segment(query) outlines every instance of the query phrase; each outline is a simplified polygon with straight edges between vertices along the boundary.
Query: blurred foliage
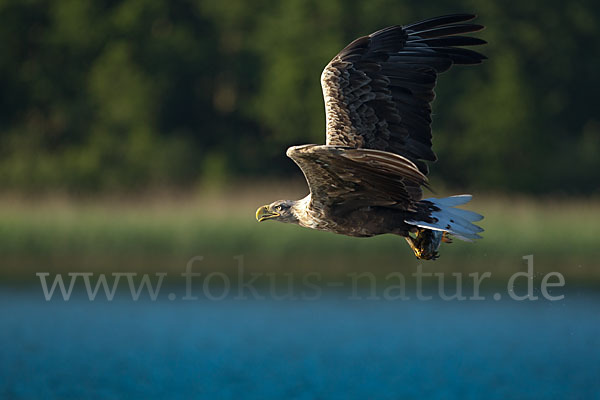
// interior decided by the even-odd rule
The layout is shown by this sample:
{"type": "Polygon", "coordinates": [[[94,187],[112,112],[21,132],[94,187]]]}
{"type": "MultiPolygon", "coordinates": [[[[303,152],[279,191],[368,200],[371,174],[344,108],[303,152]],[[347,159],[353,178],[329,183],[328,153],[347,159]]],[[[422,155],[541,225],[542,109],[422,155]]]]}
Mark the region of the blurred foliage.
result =
{"type": "Polygon", "coordinates": [[[0,0],[0,184],[4,189],[25,190],[54,189],[74,191],[135,190],[158,186],[186,186],[233,177],[282,177],[299,173],[284,153],[287,145],[324,141],[324,112],[318,75],[334,54],[355,38],[391,24],[406,23],[446,13],[474,11],[487,29],[479,35],[490,42],[484,51],[491,59],[477,68],[456,68],[441,77],[434,109],[434,146],[440,160],[431,173],[448,186],[468,186],[497,191],[590,193],[597,191],[600,178],[600,102],[595,92],[600,85],[599,3],[590,0],[511,2],[475,0],[415,2],[376,0],[197,1],[135,0],[113,1],[45,0],[0,0]]]}
{"type": "Polygon", "coordinates": [[[133,271],[171,271],[179,274],[193,256],[206,255],[204,266],[212,271],[230,271],[236,264],[232,256],[244,255],[248,272],[318,272],[338,277],[352,271],[366,271],[385,274],[399,270],[408,277],[419,263],[429,271],[492,272],[494,279],[505,279],[525,266],[522,256],[534,254],[536,273],[558,271],[564,274],[569,285],[585,283],[600,288],[600,248],[597,244],[600,233],[600,203],[598,199],[552,200],[515,197],[477,197],[471,207],[486,216],[479,224],[485,229],[484,240],[468,243],[457,240],[440,248],[441,258],[434,262],[417,261],[403,238],[393,235],[362,239],[305,229],[294,225],[269,222],[258,224],[253,216],[260,197],[278,198],[270,187],[261,187],[260,193],[251,188],[222,195],[175,196],[140,200],[103,198],[80,201],[62,197],[30,199],[0,198],[0,252],[4,268],[0,268],[0,283],[16,279],[28,282],[38,271],[59,272],[84,271],[104,272],[133,271]]]}

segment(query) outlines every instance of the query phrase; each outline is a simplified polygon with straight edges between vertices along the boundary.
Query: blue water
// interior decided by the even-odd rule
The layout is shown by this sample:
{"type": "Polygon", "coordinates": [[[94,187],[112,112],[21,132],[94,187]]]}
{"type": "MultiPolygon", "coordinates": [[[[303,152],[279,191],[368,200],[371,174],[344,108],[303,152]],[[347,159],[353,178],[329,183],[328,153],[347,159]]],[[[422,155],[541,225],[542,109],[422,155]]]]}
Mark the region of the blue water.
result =
{"type": "Polygon", "coordinates": [[[208,302],[114,300],[90,302],[84,298],[46,302],[40,292],[3,290],[0,300],[1,322],[0,399],[176,398],[323,399],[427,399],[513,399],[520,398],[587,399],[600,398],[600,297],[590,293],[570,293],[560,302],[485,301],[481,302],[354,301],[334,299],[311,302],[239,301],[208,302]]]}

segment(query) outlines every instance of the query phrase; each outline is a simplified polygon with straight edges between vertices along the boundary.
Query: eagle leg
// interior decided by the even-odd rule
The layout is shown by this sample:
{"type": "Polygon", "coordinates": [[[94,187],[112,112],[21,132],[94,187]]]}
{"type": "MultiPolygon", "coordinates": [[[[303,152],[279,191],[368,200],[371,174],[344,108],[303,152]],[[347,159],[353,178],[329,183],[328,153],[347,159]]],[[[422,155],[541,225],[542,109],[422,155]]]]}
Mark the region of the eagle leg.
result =
{"type": "Polygon", "coordinates": [[[404,237],[413,251],[417,259],[428,260],[435,260],[440,257],[437,251],[437,247],[439,246],[439,240],[437,245],[433,245],[431,238],[431,231],[424,229],[419,229],[416,234],[414,238],[409,235],[404,237]]]}

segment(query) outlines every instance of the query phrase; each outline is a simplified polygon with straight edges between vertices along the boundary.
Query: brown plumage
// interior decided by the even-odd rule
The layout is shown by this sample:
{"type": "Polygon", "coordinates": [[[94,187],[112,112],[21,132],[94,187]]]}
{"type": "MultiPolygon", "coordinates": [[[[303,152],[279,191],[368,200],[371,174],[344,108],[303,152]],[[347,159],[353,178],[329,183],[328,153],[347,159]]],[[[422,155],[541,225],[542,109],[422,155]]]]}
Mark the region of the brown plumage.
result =
{"type": "Polygon", "coordinates": [[[476,17],[469,14],[456,14],[431,19],[406,26],[392,26],[355,40],[334,57],[322,72],[321,78],[326,114],[326,145],[309,145],[290,147],[286,153],[303,171],[310,190],[310,194],[300,201],[278,201],[257,210],[257,220],[273,219],[351,236],[370,236],[387,233],[405,236],[418,258],[431,259],[437,258],[437,248],[445,232],[468,240],[477,238],[481,229],[471,223],[482,218],[477,214],[452,207],[468,201],[467,197],[422,200],[422,187],[427,185],[427,161],[435,161],[436,157],[431,147],[431,107],[437,75],[447,70],[454,64],[477,64],[486,58],[477,52],[459,47],[484,44],[483,40],[461,34],[479,31],[483,26],[464,22],[476,17]]]}

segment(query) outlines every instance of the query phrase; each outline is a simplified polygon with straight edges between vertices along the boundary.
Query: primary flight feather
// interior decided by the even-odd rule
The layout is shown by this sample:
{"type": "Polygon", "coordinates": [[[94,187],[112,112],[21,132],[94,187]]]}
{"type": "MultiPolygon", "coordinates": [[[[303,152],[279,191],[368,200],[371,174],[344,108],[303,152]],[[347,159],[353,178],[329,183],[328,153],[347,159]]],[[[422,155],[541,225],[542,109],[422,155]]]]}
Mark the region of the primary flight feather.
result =
{"type": "Polygon", "coordinates": [[[452,196],[444,199],[422,199],[422,187],[427,185],[428,161],[436,161],[436,156],[432,149],[431,108],[437,76],[455,64],[480,64],[486,57],[477,52],[461,47],[485,44],[484,40],[462,35],[481,30],[483,26],[466,22],[476,18],[470,14],[455,14],[430,19],[405,26],[392,26],[355,40],[336,55],[323,70],[321,78],[326,114],[326,145],[291,146],[286,153],[302,170],[311,192],[301,200],[280,200],[258,208],[256,215],[258,222],[270,219],[356,237],[366,237],[388,233],[404,236],[419,259],[436,259],[441,241],[450,241],[449,234],[468,241],[478,238],[482,229],[473,223],[483,218],[479,214],[454,207],[470,201],[471,195],[452,196]]]}

